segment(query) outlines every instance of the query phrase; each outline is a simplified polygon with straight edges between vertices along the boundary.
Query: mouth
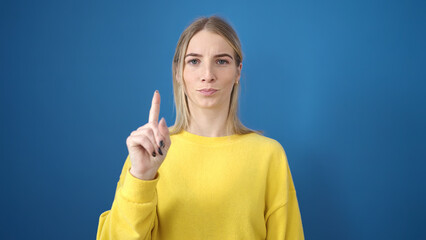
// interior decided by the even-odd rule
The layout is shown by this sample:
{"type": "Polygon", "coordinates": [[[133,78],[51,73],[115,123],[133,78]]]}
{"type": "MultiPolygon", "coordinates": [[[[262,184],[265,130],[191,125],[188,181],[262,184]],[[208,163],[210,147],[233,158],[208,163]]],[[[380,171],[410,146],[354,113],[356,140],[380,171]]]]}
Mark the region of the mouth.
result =
{"type": "Polygon", "coordinates": [[[209,96],[214,94],[214,93],[218,91],[217,89],[210,88],[206,88],[204,89],[196,90],[198,91],[205,96],[209,96]]]}

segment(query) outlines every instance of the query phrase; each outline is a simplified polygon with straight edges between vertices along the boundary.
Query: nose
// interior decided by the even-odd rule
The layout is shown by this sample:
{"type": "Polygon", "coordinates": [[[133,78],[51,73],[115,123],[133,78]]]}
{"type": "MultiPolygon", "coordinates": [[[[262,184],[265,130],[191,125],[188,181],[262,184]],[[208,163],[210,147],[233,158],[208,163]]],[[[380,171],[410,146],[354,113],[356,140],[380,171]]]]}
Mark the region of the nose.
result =
{"type": "Polygon", "coordinates": [[[205,63],[204,66],[203,70],[202,79],[200,79],[204,82],[211,82],[215,80],[216,80],[216,78],[212,64],[208,63],[205,63]]]}

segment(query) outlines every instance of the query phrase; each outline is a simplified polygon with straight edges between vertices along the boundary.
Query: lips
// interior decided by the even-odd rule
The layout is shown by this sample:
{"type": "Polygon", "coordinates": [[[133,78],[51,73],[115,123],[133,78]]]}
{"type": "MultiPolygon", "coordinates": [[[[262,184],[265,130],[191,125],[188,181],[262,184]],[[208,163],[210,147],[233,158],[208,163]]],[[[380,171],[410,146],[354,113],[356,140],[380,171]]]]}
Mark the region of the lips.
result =
{"type": "Polygon", "coordinates": [[[197,90],[198,91],[202,94],[206,96],[209,96],[213,94],[218,91],[218,90],[211,88],[207,88],[203,89],[197,90]]]}

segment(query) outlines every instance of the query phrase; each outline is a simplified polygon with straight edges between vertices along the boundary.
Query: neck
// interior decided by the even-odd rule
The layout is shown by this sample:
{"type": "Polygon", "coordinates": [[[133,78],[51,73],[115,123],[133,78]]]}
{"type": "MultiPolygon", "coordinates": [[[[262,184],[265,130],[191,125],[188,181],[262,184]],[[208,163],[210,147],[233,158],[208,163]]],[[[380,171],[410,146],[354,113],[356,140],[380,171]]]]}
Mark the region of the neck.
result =
{"type": "Polygon", "coordinates": [[[228,107],[226,106],[218,109],[214,108],[201,108],[193,107],[189,106],[191,114],[189,129],[188,127],[187,131],[197,135],[209,137],[218,137],[230,135],[227,131],[227,125],[226,127],[228,112],[228,107]]]}

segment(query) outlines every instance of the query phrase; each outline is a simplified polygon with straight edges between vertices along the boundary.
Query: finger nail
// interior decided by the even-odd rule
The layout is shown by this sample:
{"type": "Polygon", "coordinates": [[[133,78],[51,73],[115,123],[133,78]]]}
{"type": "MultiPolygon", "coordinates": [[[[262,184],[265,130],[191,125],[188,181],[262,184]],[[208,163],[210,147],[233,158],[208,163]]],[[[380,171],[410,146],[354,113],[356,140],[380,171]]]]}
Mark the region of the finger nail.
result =
{"type": "Polygon", "coordinates": [[[164,148],[165,146],[163,140],[161,140],[160,143],[160,147],[164,148]]]}
{"type": "Polygon", "coordinates": [[[164,155],[163,154],[161,150],[161,148],[158,148],[158,152],[160,155],[164,155]]]}
{"type": "Polygon", "coordinates": [[[153,157],[156,157],[156,153],[154,151],[152,154],[153,157]]]}

